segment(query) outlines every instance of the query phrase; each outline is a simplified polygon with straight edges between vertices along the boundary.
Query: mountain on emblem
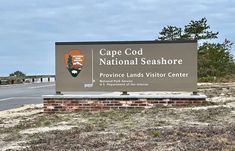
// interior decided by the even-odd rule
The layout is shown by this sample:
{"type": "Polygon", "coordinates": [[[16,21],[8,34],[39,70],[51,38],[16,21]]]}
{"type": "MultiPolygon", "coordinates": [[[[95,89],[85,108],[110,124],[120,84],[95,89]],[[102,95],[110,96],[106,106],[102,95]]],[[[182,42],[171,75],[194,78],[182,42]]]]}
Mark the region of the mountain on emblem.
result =
{"type": "Polygon", "coordinates": [[[64,54],[64,56],[66,67],[70,73],[73,77],[77,77],[81,70],[84,64],[84,59],[85,59],[83,54],[79,51],[81,50],[70,50],[69,52],[64,54]]]}

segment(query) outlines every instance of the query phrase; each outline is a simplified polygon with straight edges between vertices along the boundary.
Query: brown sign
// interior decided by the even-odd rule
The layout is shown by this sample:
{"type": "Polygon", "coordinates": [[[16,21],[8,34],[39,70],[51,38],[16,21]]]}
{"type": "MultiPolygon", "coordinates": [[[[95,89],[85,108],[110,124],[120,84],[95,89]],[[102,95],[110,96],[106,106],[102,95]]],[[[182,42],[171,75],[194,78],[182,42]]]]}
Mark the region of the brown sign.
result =
{"type": "Polygon", "coordinates": [[[127,41],[125,42],[56,42],[56,91],[195,91],[197,88],[197,41],[168,41],[164,42],[154,41],[127,41]]]}

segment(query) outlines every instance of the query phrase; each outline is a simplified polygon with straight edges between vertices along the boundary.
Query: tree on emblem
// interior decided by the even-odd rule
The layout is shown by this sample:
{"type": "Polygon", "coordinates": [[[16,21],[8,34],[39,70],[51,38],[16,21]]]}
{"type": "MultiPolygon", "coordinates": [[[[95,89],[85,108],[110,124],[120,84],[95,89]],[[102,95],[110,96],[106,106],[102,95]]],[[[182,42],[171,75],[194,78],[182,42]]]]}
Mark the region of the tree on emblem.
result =
{"type": "Polygon", "coordinates": [[[72,60],[72,56],[70,55],[69,55],[67,63],[68,67],[68,68],[72,68],[73,64],[72,60]]]}
{"type": "Polygon", "coordinates": [[[64,54],[64,56],[66,67],[69,72],[72,76],[73,77],[77,77],[79,73],[80,73],[83,66],[84,60],[84,55],[79,51],[81,50],[70,50],[69,52],[64,54]]]}

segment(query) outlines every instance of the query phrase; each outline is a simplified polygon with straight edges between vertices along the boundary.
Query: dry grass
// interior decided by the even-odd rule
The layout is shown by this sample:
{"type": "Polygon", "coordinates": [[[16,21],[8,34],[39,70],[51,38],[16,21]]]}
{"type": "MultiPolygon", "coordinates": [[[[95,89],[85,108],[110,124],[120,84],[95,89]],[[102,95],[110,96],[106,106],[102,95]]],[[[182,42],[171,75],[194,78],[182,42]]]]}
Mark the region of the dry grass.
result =
{"type": "Polygon", "coordinates": [[[235,149],[235,115],[231,112],[235,109],[222,106],[218,106],[210,109],[195,110],[191,107],[185,107],[177,108],[171,107],[157,108],[145,110],[144,109],[122,110],[112,110],[101,112],[83,112],[68,114],[36,114],[28,120],[27,118],[23,118],[20,124],[11,128],[12,132],[4,128],[0,128],[1,134],[5,134],[5,137],[1,140],[6,143],[15,142],[22,142],[18,145],[26,148],[17,148],[17,150],[29,151],[54,150],[129,150],[186,150],[230,150],[235,149]],[[39,131],[32,134],[20,133],[23,130],[31,128],[46,127],[54,127],[60,125],[72,125],[73,128],[66,130],[55,130],[44,133],[39,131]],[[22,123],[28,123],[23,125],[22,123]]]}
{"type": "MultiPolygon", "coordinates": [[[[32,151],[52,150],[65,151],[69,150],[73,151],[80,150],[95,150],[102,151],[107,150],[134,151],[167,150],[176,151],[180,150],[191,151],[206,150],[231,151],[235,151],[235,106],[228,105],[235,102],[235,98],[231,96],[222,97],[214,99],[209,99],[210,102],[204,106],[165,107],[161,107],[150,109],[112,110],[99,112],[83,112],[64,114],[43,114],[40,109],[36,113],[34,109],[28,114],[22,114],[15,116],[8,117],[0,116],[0,146],[4,146],[0,150],[11,150],[32,151]]],[[[25,109],[21,111],[17,110],[17,112],[25,112],[25,109]]],[[[217,96],[221,92],[215,92],[217,96]]],[[[15,114],[13,111],[11,115],[15,114]]]]}

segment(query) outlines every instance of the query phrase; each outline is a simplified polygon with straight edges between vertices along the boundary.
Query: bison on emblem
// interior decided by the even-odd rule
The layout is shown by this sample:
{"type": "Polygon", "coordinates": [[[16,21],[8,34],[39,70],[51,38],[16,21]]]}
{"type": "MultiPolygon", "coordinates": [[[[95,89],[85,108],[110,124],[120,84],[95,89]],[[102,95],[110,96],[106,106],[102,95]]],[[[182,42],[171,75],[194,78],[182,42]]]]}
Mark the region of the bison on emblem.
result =
{"type": "Polygon", "coordinates": [[[70,73],[73,77],[77,77],[81,70],[84,64],[84,59],[85,59],[83,54],[79,51],[81,50],[70,50],[69,52],[64,54],[64,56],[66,67],[70,73]]]}

